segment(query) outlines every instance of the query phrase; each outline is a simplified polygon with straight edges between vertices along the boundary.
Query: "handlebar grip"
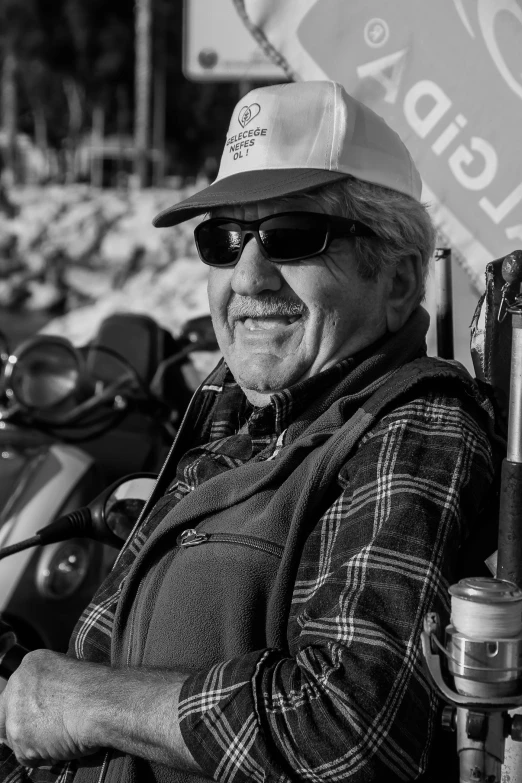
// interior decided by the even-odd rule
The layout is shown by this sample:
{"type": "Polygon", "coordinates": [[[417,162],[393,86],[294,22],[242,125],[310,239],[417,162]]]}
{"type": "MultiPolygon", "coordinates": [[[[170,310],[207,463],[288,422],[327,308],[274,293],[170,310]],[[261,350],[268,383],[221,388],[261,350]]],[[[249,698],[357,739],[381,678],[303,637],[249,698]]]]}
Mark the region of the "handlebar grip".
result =
{"type": "Polygon", "coordinates": [[[7,680],[19,666],[22,660],[29,651],[27,649],[16,643],[11,646],[2,656],[0,653],[0,676],[7,680]]]}
{"type": "Polygon", "coordinates": [[[0,619],[0,677],[7,679],[13,674],[20,664],[23,658],[29,651],[17,643],[16,635],[8,624],[0,619]]]}

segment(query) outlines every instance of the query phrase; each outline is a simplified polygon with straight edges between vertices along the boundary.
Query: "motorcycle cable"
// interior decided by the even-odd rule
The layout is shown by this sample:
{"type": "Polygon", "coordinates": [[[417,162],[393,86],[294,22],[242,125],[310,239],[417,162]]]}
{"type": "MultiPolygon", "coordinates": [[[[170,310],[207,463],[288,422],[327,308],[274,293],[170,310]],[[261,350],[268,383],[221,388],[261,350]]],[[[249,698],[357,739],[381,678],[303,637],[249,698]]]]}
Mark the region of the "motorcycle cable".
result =
{"type": "Polygon", "coordinates": [[[58,434],[60,439],[64,442],[77,444],[88,441],[95,437],[100,437],[113,428],[118,426],[129,413],[136,412],[159,419],[169,437],[175,437],[170,424],[170,418],[171,412],[168,404],[150,395],[147,399],[137,400],[132,395],[128,396],[122,394],[113,396],[113,407],[103,411],[90,410],[91,419],[76,416],[56,421],[42,420],[35,416],[28,417],[25,426],[29,428],[36,427],[42,432],[51,436],[58,434]],[[77,430],[85,430],[91,428],[87,434],[79,434],[77,430]],[[71,430],[75,434],[69,435],[63,430],[71,430]],[[121,398],[117,407],[115,401],[119,396],[121,398]]]}
{"type": "Polygon", "coordinates": [[[114,358],[122,364],[131,373],[132,378],[140,388],[140,390],[145,394],[149,393],[145,383],[136,369],[129,360],[121,355],[115,350],[107,346],[96,346],[95,348],[89,347],[79,349],[87,365],[89,362],[89,351],[93,354],[97,352],[105,354],[114,358]]]}
{"type": "Polygon", "coordinates": [[[90,422],[76,423],[67,423],[42,421],[35,417],[27,417],[27,421],[22,425],[18,423],[17,427],[29,430],[36,429],[43,434],[53,438],[59,433],[60,440],[65,443],[77,444],[89,441],[96,437],[100,437],[113,428],[118,426],[131,409],[127,407],[120,410],[115,409],[108,411],[104,414],[100,414],[97,419],[90,422]],[[90,427],[90,431],[86,434],[81,435],[77,433],[77,429],[86,429],[90,427]],[[76,431],[74,435],[68,435],[60,430],[67,429],[76,431]]]}

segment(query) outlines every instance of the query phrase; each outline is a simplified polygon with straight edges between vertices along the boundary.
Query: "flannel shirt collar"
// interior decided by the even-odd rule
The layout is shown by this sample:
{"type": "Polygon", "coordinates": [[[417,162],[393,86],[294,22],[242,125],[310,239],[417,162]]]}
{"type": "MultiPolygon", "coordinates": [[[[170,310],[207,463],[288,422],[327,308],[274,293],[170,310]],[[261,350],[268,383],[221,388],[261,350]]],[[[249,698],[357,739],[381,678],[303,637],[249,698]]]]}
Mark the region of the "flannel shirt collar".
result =
{"type": "Polygon", "coordinates": [[[271,395],[269,403],[262,407],[255,407],[249,403],[243,391],[234,378],[227,364],[222,360],[211,374],[202,388],[202,392],[214,396],[210,406],[210,415],[205,427],[207,439],[211,441],[230,436],[242,431],[247,432],[253,440],[261,439],[273,436],[279,437],[295,419],[363,362],[367,357],[371,355],[390,337],[387,333],[380,339],[351,357],[347,357],[328,369],[271,395]]]}

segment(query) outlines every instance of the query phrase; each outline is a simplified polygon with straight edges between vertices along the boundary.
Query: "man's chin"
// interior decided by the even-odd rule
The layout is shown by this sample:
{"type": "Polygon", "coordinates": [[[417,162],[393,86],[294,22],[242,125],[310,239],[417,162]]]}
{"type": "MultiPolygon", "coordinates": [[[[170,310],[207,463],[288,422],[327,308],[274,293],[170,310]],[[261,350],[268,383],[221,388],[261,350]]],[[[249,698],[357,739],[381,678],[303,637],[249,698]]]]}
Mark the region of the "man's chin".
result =
{"type": "Polygon", "coordinates": [[[247,390],[265,395],[270,395],[287,388],[296,383],[302,378],[304,371],[299,368],[286,368],[279,366],[275,368],[263,362],[256,363],[252,362],[249,367],[244,366],[235,371],[233,366],[229,366],[236,380],[246,393],[247,390]]]}

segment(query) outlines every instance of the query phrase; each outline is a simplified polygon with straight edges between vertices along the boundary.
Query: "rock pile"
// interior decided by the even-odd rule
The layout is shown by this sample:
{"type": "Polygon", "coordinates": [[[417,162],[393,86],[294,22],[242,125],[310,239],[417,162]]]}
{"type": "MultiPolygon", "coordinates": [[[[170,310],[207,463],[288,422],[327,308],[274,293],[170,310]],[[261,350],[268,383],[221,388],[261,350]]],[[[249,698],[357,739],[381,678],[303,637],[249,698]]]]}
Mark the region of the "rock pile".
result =
{"type": "MultiPolygon", "coordinates": [[[[0,215],[0,307],[47,311],[50,317],[59,316],[50,321],[44,331],[60,333],[78,344],[87,342],[105,316],[116,311],[146,312],[176,335],[186,319],[209,312],[206,294],[207,268],[197,260],[192,233],[196,220],[168,229],[155,229],[151,222],[155,214],[207,184],[200,181],[190,188],[136,191],[94,191],[84,186],[25,188],[10,196],[17,209],[0,215]]],[[[215,357],[199,357],[204,371],[215,357]]]]}

